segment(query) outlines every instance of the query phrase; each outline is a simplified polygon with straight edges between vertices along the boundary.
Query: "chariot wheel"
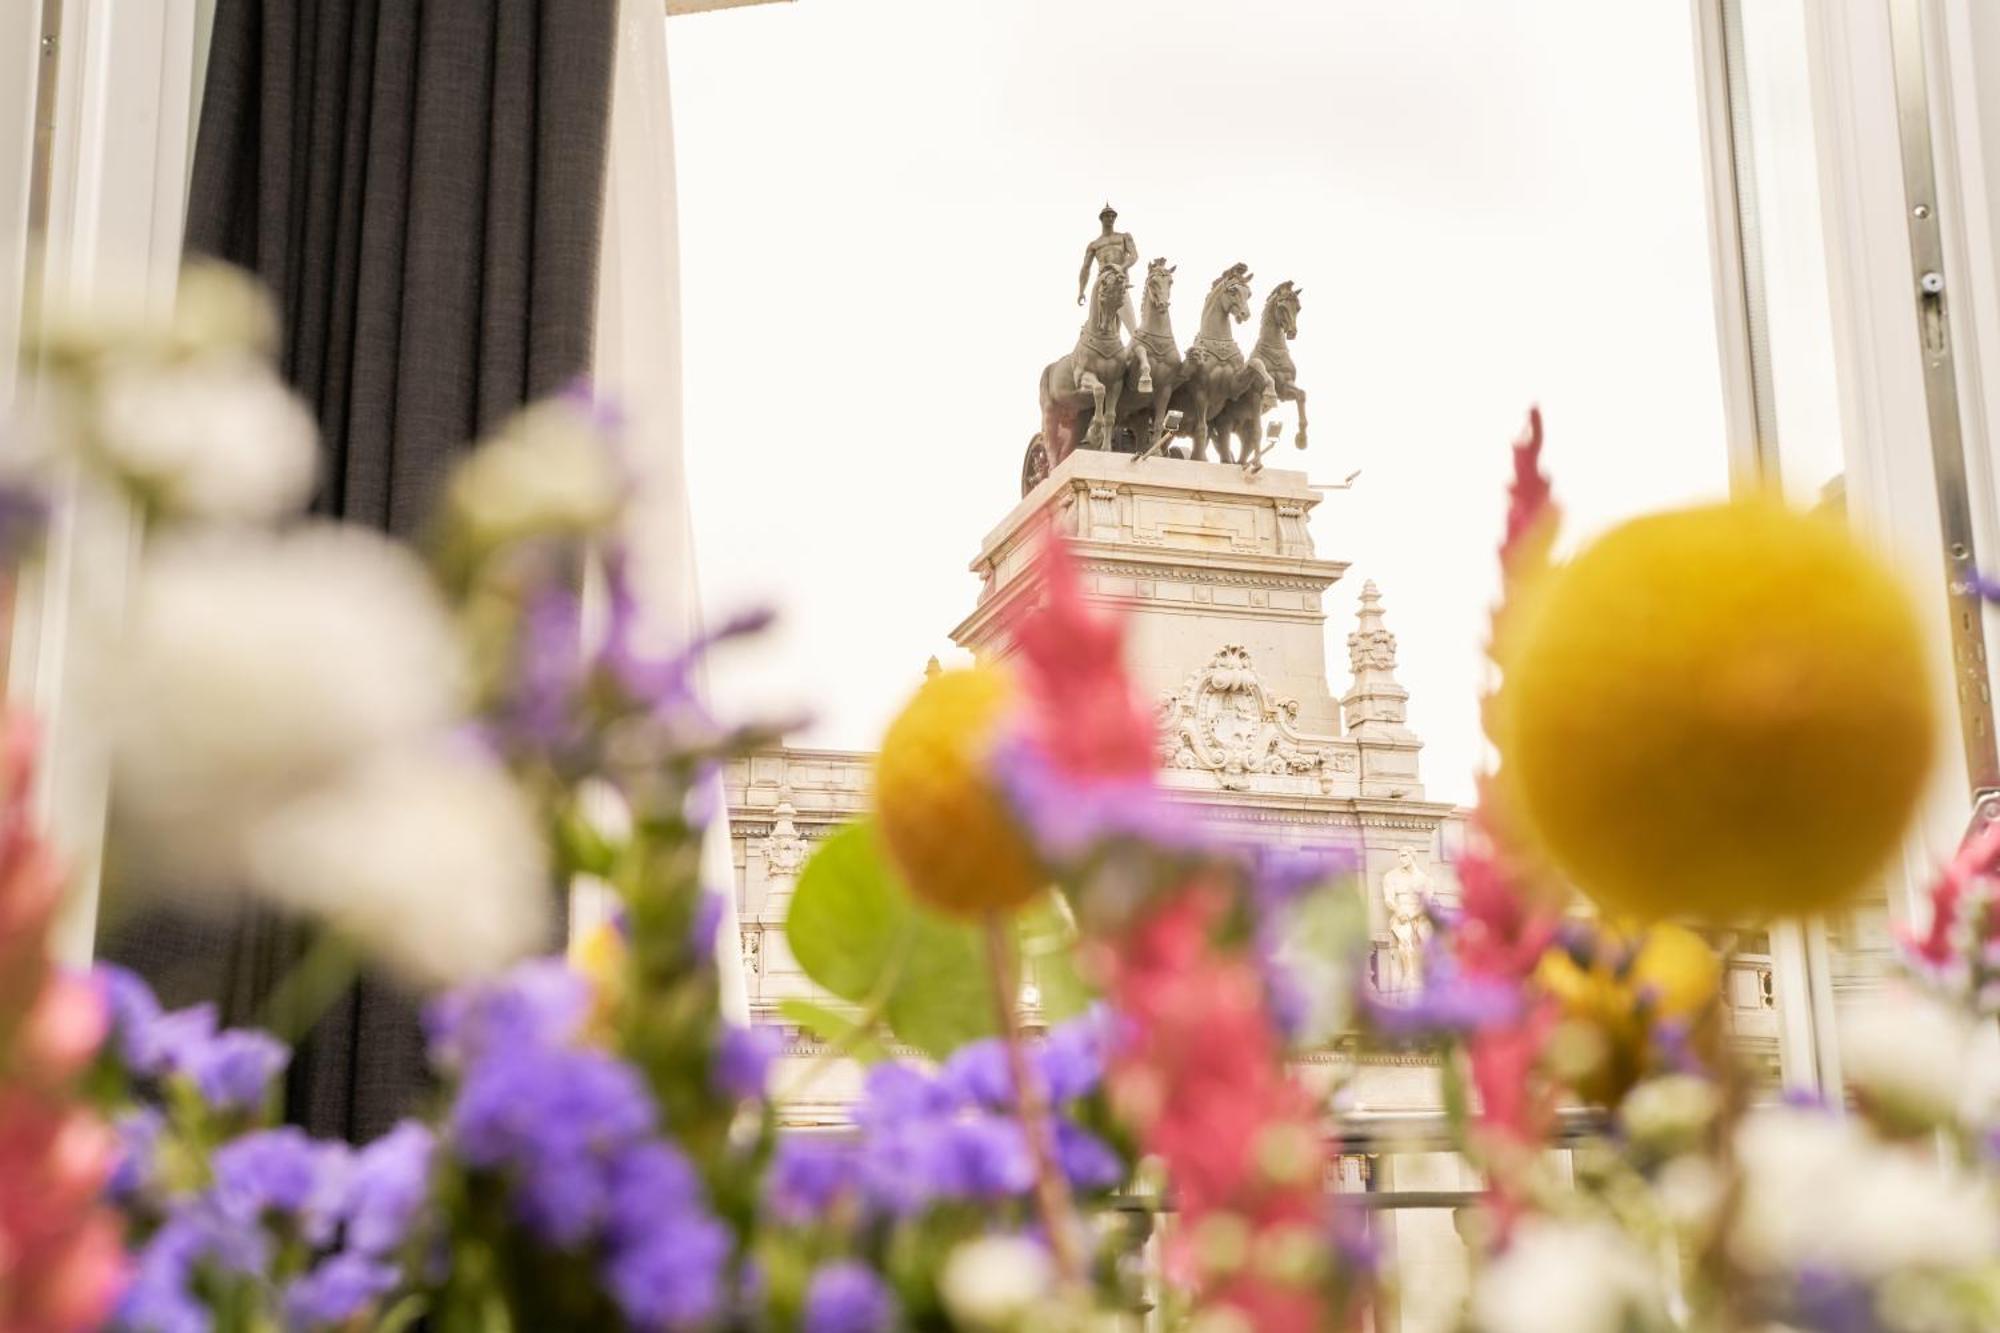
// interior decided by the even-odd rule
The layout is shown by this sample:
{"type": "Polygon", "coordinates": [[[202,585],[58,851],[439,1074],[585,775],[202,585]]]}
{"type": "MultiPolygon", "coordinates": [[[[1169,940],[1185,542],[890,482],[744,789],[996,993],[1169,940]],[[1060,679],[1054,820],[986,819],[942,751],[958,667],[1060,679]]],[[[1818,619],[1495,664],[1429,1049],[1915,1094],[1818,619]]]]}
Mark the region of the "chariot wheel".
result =
{"type": "Polygon", "coordinates": [[[1021,476],[1021,493],[1025,497],[1043,480],[1050,474],[1052,465],[1044,435],[1038,431],[1031,439],[1024,454],[1021,476]]]}

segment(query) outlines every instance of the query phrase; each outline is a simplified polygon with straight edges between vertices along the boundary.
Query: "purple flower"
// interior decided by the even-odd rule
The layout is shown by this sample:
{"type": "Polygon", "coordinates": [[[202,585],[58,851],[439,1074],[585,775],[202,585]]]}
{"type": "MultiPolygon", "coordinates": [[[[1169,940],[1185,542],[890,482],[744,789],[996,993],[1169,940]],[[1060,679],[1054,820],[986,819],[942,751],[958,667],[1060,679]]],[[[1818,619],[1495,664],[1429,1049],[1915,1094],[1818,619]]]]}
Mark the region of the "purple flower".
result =
{"type": "Polygon", "coordinates": [[[954,1100],[998,1110],[1009,1109],[1014,1103],[1014,1088],[1004,1042],[998,1038],[987,1038],[967,1043],[952,1053],[940,1071],[939,1082],[954,1100]]]}
{"type": "Polygon", "coordinates": [[[865,1131],[889,1129],[912,1117],[937,1115],[951,1111],[957,1102],[951,1091],[938,1081],[910,1065],[898,1062],[885,1062],[872,1067],[865,1079],[862,1099],[853,1112],[855,1121],[865,1131]]]}
{"type": "Polygon", "coordinates": [[[216,1035],[216,1010],[212,1004],[203,1003],[168,1013],[155,1012],[150,1020],[121,1033],[121,1044],[127,1055],[127,1064],[132,1073],[144,1077],[156,1077],[186,1072],[216,1035]]]}
{"type": "Polygon", "coordinates": [[[692,1328],[707,1322],[723,1307],[725,1296],[724,1272],[730,1252],[729,1232],[718,1222],[704,1215],[684,1215],[673,1222],[613,1251],[605,1266],[605,1282],[629,1322],[638,1330],[674,1330],[692,1328]]]}
{"type": "Polygon", "coordinates": [[[434,1135],[422,1124],[406,1120],[354,1154],[345,1204],[345,1244],[362,1255],[379,1257],[402,1247],[414,1223],[428,1202],[431,1169],[436,1146],[434,1135]]]}
{"type": "Polygon", "coordinates": [[[535,1236],[562,1250],[576,1249],[595,1234],[606,1217],[611,1187],[606,1163],[583,1152],[564,1149],[533,1156],[515,1165],[515,1212],[535,1236]]]}
{"type": "Polygon", "coordinates": [[[270,1211],[296,1218],[303,1237],[317,1245],[329,1242],[339,1222],[347,1195],[352,1163],[349,1149],[343,1144],[312,1139],[300,1128],[289,1126],[247,1134],[216,1149],[212,1159],[214,1178],[211,1197],[223,1216],[233,1222],[253,1223],[270,1211]]]}
{"type": "Polygon", "coordinates": [[[156,1151],[159,1138],[165,1127],[165,1117],[157,1108],[142,1105],[120,1112],[115,1124],[119,1147],[117,1160],[105,1185],[106,1194],[115,1202],[127,1202],[151,1188],[157,1179],[156,1151]]]}
{"type": "Polygon", "coordinates": [[[1114,1150],[1095,1135],[1069,1121],[1058,1119],[1054,1125],[1056,1157],[1063,1174],[1074,1187],[1087,1192],[1107,1190],[1121,1183],[1127,1175],[1124,1163],[1114,1150]]]}
{"type": "Polygon", "coordinates": [[[1518,987],[1496,979],[1465,975],[1446,950],[1435,946],[1427,950],[1424,987],[1412,998],[1389,1001],[1364,994],[1363,1007],[1375,1030],[1393,1040],[1409,1040],[1449,1033],[1467,1033],[1511,1025],[1519,1019],[1525,1001],[1518,987]]]}
{"type": "Polygon", "coordinates": [[[426,1008],[423,1020],[433,1062],[447,1069],[459,1068],[487,1051],[500,1053],[561,1045],[572,1039],[590,1012],[592,997],[588,981],[560,959],[535,959],[516,966],[499,979],[459,988],[438,998],[426,1008]]]}
{"type": "Polygon", "coordinates": [[[199,1227],[180,1217],[170,1219],[136,1252],[130,1278],[111,1319],[112,1327],[142,1333],[208,1333],[213,1323],[205,1304],[195,1296],[192,1287],[193,1269],[206,1250],[206,1240],[199,1227]]]}
{"type": "Polygon", "coordinates": [[[722,1096],[744,1100],[763,1097],[766,1092],[770,1068],[781,1051],[781,1037],[777,1030],[765,1027],[739,1027],[731,1025],[724,1028],[718,1042],[711,1079],[722,1096]]]}
{"type": "Polygon", "coordinates": [[[1811,1268],[1799,1272],[1794,1296],[1795,1306],[1791,1320],[1820,1333],[1882,1333],[1883,1326],[1876,1315],[1873,1294],[1865,1284],[1852,1276],[1827,1269],[1811,1268]]]}
{"type": "Polygon", "coordinates": [[[689,927],[688,946],[690,956],[699,967],[711,965],[715,957],[717,940],[725,912],[725,905],[721,893],[706,890],[701,892],[689,927]]]}
{"type": "Polygon", "coordinates": [[[894,1325],[899,1311],[895,1299],[881,1279],[869,1268],[855,1261],[839,1261],[821,1267],[814,1274],[807,1292],[803,1317],[804,1333],[884,1333],[894,1325]]]}
{"type": "Polygon", "coordinates": [[[514,651],[513,676],[505,695],[496,708],[496,739],[504,751],[524,749],[564,759],[584,743],[587,733],[581,710],[587,666],[581,641],[581,599],[565,584],[547,581],[530,592],[523,610],[514,651]]]}
{"type": "Polygon", "coordinates": [[[1022,1130],[1013,1119],[999,1116],[975,1115],[946,1122],[930,1164],[942,1193],[960,1198],[994,1199],[1027,1193],[1034,1183],[1033,1163],[1022,1130]]]}
{"type": "Polygon", "coordinates": [[[137,1075],[151,1075],[159,1071],[148,1066],[153,1057],[152,1030],[161,1013],[157,999],[143,979],[125,968],[98,962],[92,971],[102,989],[110,1016],[111,1038],[128,1070],[137,1075]]]}
{"type": "Polygon", "coordinates": [[[609,1173],[608,1233],[615,1243],[633,1244],[655,1230],[671,1225],[677,1218],[701,1212],[704,1207],[700,1175],[677,1148],[662,1140],[654,1139],[639,1144],[621,1155],[609,1173]]]}
{"type": "Polygon", "coordinates": [[[1078,1017],[1051,1029],[1045,1043],[1038,1053],[1038,1061],[1050,1101],[1058,1106],[1094,1092],[1102,1080],[1110,1028],[1110,1011],[1099,1006],[1078,1017]]]}
{"type": "Polygon", "coordinates": [[[399,1285],[399,1272],[393,1267],[358,1253],[342,1252],[330,1256],[287,1285],[283,1300],[288,1329],[300,1330],[342,1325],[367,1311],[378,1300],[399,1285]]]}
{"type": "Polygon", "coordinates": [[[1031,741],[1017,737],[1001,741],[991,755],[992,772],[1012,810],[1028,830],[1044,859],[1056,866],[1076,863],[1109,843],[1140,843],[1165,854],[1207,851],[1212,841],[1184,805],[1172,803],[1152,775],[1079,780],[1061,771],[1031,741]]]}
{"type": "Polygon", "coordinates": [[[766,1202],[772,1215],[780,1221],[799,1226],[816,1220],[833,1207],[837,1200],[851,1193],[858,1183],[858,1162],[856,1145],[849,1141],[794,1133],[779,1137],[765,1182],[766,1202]]]}
{"type": "Polygon", "coordinates": [[[272,1081],[290,1060],[290,1049],[268,1033],[244,1029],[231,1029],[216,1034],[205,1042],[190,1042],[177,1057],[183,1071],[193,1079],[204,1101],[214,1110],[229,1112],[259,1111],[267,1101],[272,1081]]]}
{"type": "Polygon", "coordinates": [[[2000,602],[2000,580],[1978,570],[1972,570],[1962,584],[1965,590],[1988,602],[2000,602]]]}

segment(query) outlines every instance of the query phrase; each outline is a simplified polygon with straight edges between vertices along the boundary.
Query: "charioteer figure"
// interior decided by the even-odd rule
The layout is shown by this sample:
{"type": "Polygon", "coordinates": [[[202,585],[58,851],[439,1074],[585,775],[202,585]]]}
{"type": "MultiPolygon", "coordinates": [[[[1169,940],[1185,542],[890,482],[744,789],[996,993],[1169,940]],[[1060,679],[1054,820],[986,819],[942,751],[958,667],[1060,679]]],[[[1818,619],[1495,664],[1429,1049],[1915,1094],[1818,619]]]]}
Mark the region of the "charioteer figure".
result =
{"type": "Polygon", "coordinates": [[[1139,326],[1131,295],[1131,271],[1139,261],[1139,252],[1132,234],[1116,230],[1117,211],[1107,202],[1099,215],[1102,232],[1088,244],[1079,275],[1077,305],[1085,305],[1093,268],[1115,268],[1125,274],[1127,293],[1118,312],[1119,322],[1128,335],[1137,334],[1139,326]]]}

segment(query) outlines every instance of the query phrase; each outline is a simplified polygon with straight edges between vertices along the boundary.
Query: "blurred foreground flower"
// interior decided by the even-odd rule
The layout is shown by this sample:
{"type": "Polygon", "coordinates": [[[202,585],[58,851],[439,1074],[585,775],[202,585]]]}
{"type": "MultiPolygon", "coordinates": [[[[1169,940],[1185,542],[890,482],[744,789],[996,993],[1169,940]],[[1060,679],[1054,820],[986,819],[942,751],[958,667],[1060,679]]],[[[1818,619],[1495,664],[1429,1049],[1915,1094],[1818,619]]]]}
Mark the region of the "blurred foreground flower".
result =
{"type": "Polygon", "coordinates": [[[455,717],[460,665],[449,621],[420,564],[402,548],[357,528],[313,524],[279,535],[213,534],[153,542],[139,571],[127,643],[106,684],[115,704],[115,807],[121,830],[133,839],[131,867],[142,875],[196,890],[240,885],[246,837],[278,805],[342,774],[384,749],[417,744],[445,729],[455,717]]]}
{"type": "Polygon", "coordinates": [[[1930,766],[1935,719],[1920,627],[1901,581],[1839,523],[1764,499],[1643,516],[1599,539],[1534,590],[1505,649],[1497,737],[1510,798],[1556,863],[1608,910],[1649,919],[1687,913],[1711,920],[1808,912],[1837,905],[1879,869],[1906,825],[1930,766]]]}
{"type": "Polygon", "coordinates": [[[117,1218],[99,1197],[112,1170],[116,1144],[112,1131],[80,1098],[80,1083],[107,1031],[106,1006],[94,986],[54,968],[45,950],[62,879],[53,855],[33,827],[30,799],[35,753],[34,728],[23,715],[0,716],[0,1329],[8,1333],[77,1333],[100,1326],[126,1277],[117,1218]]]}

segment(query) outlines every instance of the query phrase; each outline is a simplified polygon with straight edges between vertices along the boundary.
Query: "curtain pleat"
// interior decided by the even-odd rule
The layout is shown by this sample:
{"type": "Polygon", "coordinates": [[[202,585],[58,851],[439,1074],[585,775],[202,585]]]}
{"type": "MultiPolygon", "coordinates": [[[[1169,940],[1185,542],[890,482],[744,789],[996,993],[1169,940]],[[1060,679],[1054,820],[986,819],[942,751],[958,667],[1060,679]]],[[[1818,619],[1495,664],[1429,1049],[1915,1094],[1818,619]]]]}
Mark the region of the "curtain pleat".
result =
{"type": "MultiPolygon", "coordinates": [[[[617,4],[599,0],[218,0],[190,194],[187,247],[257,272],[282,307],[284,374],[318,414],[325,454],[315,511],[412,539],[422,534],[456,452],[525,403],[588,371],[590,362],[617,4]]],[[[299,1048],[287,1084],[287,1117],[321,1134],[371,1138],[409,1110],[425,1084],[414,1002],[378,978],[366,977],[323,1016],[299,1048]]],[[[109,912],[101,954],[146,973],[170,1004],[215,999],[228,1023],[257,1022],[266,996],[310,942],[307,927],[254,906],[219,924],[154,914],[132,919],[109,912]]]]}

